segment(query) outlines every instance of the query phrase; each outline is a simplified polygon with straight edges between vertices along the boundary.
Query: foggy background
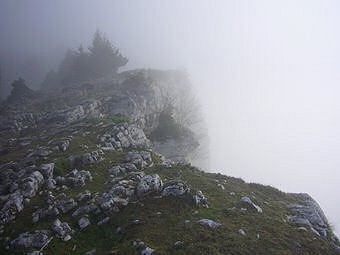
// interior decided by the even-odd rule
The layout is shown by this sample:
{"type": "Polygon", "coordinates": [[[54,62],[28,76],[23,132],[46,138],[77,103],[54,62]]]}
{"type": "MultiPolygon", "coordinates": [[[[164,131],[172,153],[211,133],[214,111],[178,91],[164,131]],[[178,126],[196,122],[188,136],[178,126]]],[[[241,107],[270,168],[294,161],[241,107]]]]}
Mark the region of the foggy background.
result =
{"type": "Polygon", "coordinates": [[[65,1],[39,0],[31,1],[1,0],[0,5],[0,63],[3,79],[1,93],[3,97],[9,93],[9,83],[19,76],[23,77],[31,88],[38,88],[47,71],[57,67],[67,48],[77,48],[81,44],[87,48],[96,29],[100,29],[130,60],[126,68],[187,69],[204,112],[210,135],[210,170],[241,177],[250,182],[257,182],[274,186],[288,192],[308,192],[319,202],[339,234],[340,228],[340,205],[339,201],[340,163],[340,71],[340,1],[251,1],[200,1],[196,0],[142,1],[65,1]]]}

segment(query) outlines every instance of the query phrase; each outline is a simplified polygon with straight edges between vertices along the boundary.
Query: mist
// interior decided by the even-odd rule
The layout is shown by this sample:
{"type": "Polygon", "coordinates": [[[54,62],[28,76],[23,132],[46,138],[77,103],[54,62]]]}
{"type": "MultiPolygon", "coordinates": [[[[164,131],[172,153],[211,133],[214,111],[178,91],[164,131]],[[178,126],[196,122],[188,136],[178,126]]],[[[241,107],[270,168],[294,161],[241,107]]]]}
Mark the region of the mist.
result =
{"type": "Polygon", "coordinates": [[[209,170],[243,178],[247,181],[271,185],[287,192],[307,192],[318,201],[339,234],[340,228],[340,205],[338,201],[340,174],[340,142],[339,89],[340,48],[339,17],[340,5],[339,1],[183,1],[179,0],[163,1],[48,1],[44,0],[28,1],[11,1],[2,0],[0,4],[0,60],[3,78],[1,92],[3,97],[9,94],[11,81],[21,75],[31,88],[38,88],[48,70],[56,69],[67,48],[77,48],[81,44],[87,47],[95,30],[99,29],[130,59],[127,68],[185,69],[189,74],[202,108],[209,132],[210,142],[210,165],[209,170]]]}

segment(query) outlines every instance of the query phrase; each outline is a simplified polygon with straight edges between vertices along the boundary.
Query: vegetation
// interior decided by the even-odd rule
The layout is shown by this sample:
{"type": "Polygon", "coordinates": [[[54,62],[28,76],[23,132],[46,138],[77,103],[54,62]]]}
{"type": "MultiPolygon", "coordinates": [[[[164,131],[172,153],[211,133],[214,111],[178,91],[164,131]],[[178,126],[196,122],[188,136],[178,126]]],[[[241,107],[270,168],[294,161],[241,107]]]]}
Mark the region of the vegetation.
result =
{"type": "MultiPolygon", "coordinates": [[[[183,180],[190,186],[192,195],[200,190],[207,196],[209,208],[196,207],[189,196],[182,198],[162,198],[149,196],[137,202],[133,202],[112,216],[108,224],[101,226],[93,224],[82,231],[78,229],[76,220],[67,214],[59,217],[61,221],[66,221],[77,231],[70,241],[64,242],[55,237],[44,251],[44,254],[82,254],[96,247],[97,254],[140,254],[132,245],[132,241],[138,239],[156,250],[154,254],[204,255],[209,254],[219,255],[226,254],[316,254],[335,254],[327,239],[315,236],[311,231],[301,231],[296,227],[289,225],[285,220],[288,213],[286,204],[296,202],[295,198],[274,188],[257,184],[249,184],[240,179],[219,174],[203,172],[189,165],[175,165],[171,168],[157,166],[149,167],[144,170],[146,174],[159,174],[163,181],[172,180],[183,180]],[[239,198],[245,195],[252,196],[253,201],[264,209],[262,214],[250,210],[246,211],[239,210],[239,198]],[[204,218],[212,219],[222,224],[220,228],[214,230],[199,225],[195,222],[204,218]],[[173,245],[178,241],[184,241],[183,245],[177,247],[173,245]],[[239,235],[238,229],[244,229],[246,236],[239,235]],[[136,218],[142,223],[137,225],[132,223],[136,218]],[[121,231],[117,232],[119,226],[121,231]],[[220,185],[224,186],[223,190],[220,185]]],[[[96,147],[97,137],[106,130],[94,122],[88,124],[87,129],[74,136],[69,149],[64,152],[54,152],[49,157],[56,163],[54,175],[65,175],[71,170],[67,159],[69,155],[81,153],[96,147]],[[83,149],[84,143],[88,149],[83,149]]],[[[92,173],[93,181],[87,182],[85,186],[62,191],[72,197],[88,188],[93,193],[106,191],[110,186],[108,169],[113,165],[122,163],[127,151],[119,151],[106,152],[102,161],[84,168],[92,173]]],[[[16,221],[9,224],[5,229],[5,235],[13,239],[22,232],[50,228],[50,219],[44,219],[35,224],[31,222],[33,212],[40,207],[45,207],[46,193],[42,193],[33,198],[30,203],[18,216],[16,221]]],[[[162,128],[166,129],[173,125],[173,119],[164,113],[160,122],[162,128]]],[[[6,250],[4,246],[0,246],[0,254],[23,254],[22,250],[6,250]]],[[[90,221],[94,223],[100,220],[98,216],[90,214],[90,221]]],[[[52,137],[47,137],[39,143],[47,142],[52,137]]],[[[7,158],[16,156],[10,153],[7,158]]],[[[157,155],[153,155],[153,159],[157,160],[157,155]]]]}
{"type": "Polygon", "coordinates": [[[176,121],[173,116],[172,113],[172,107],[168,107],[168,108],[161,112],[159,118],[159,123],[156,129],[150,134],[150,138],[153,140],[158,141],[163,141],[167,139],[171,138],[175,139],[180,137],[182,133],[183,129],[176,121]]]}
{"type": "Polygon", "coordinates": [[[69,50],[67,51],[63,60],[60,65],[58,72],[50,71],[47,75],[43,83],[43,87],[66,86],[73,83],[82,82],[92,79],[98,78],[117,73],[119,68],[127,64],[128,59],[121,54],[119,50],[114,46],[111,43],[101,32],[97,31],[95,32],[92,43],[87,52],[81,45],[77,50],[69,50]]]}

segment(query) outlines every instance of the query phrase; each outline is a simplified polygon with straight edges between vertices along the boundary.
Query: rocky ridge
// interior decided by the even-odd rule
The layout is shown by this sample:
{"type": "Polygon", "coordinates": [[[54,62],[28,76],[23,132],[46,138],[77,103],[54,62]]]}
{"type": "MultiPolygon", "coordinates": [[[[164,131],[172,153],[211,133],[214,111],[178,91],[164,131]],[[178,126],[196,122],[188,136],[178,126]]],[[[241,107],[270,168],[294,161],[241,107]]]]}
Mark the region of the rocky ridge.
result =
{"type": "MultiPolygon", "coordinates": [[[[23,111],[18,105],[8,105],[2,110],[0,168],[0,254],[204,254],[269,254],[315,254],[339,254],[339,241],[333,233],[320,207],[311,197],[305,194],[287,194],[270,187],[246,183],[242,180],[219,174],[205,173],[190,165],[188,161],[190,154],[197,146],[194,133],[185,127],[183,132],[192,142],[177,137],[164,140],[152,140],[151,132],[157,128],[159,114],[167,105],[163,90],[156,86],[157,79],[146,82],[144,77],[139,85],[124,78],[110,84],[100,84],[82,100],[77,91],[68,92],[51,99],[51,105],[47,105],[45,96],[25,106],[32,112],[23,111]],[[71,103],[55,111],[53,103],[60,106],[60,99],[71,103]]],[[[136,73],[128,72],[129,80],[136,73]]]]}

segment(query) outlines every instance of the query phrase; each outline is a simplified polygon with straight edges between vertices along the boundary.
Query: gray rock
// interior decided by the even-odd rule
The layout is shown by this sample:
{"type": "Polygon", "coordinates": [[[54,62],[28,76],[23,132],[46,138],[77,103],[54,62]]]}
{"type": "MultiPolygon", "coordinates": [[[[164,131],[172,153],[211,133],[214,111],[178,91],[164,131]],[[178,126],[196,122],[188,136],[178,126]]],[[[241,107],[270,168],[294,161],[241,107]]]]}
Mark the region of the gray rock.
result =
{"type": "Polygon", "coordinates": [[[143,255],[151,255],[155,250],[149,247],[147,247],[143,249],[140,254],[143,255]]]}
{"type": "Polygon", "coordinates": [[[108,170],[110,174],[117,176],[118,175],[122,173],[125,173],[126,171],[126,169],[120,166],[113,166],[112,168],[108,170]]]}
{"type": "Polygon", "coordinates": [[[98,206],[92,203],[91,204],[82,206],[83,207],[80,207],[72,213],[72,217],[76,217],[80,215],[88,214],[92,212],[96,212],[94,211],[98,210],[98,206]]]}
{"type": "Polygon", "coordinates": [[[43,253],[39,251],[33,251],[31,252],[25,254],[27,255],[43,255],[43,253]]]}
{"type": "Polygon", "coordinates": [[[82,217],[82,218],[78,220],[78,224],[81,230],[82,229],[83,229],[89,226],[90,224],[90,222],[88,218],[86,217],[82,217]]]}
{"type": "Polygon", "coordinates": [[[32,222],[35,223],[42,219],[49,217],[57,217],[55,216],[59,215],[59,210],[51,205],[49,205],[48,208],[44,209],[39,209],[32,214],[32,222]]]}
{"type": "Polygon", "coordinates": [[[243,229],[239,229],[238,232],[240,234],[243,236],[246,236],[246,234],[244,230],[243,229]]]}
{"type": "Polygon", "coordinates": [[[10,242],[11,247],[16,248],[41,248],[48,242],[48,238],[47,231],[36,231],[32,233],[26,232],[21,234],[15,239],[10,242]]]}
{"type": "Polygon", "coordinates": [[[41,147],[37,147],[34,151],[30,153],[28,157],[47,157],[50,153],[49,149],[47,147],[39,146],[41,147]]]}
{"type": "Polygon", "coordinates": [[[197,191],[196,195],[193,196],[193,200],[196,206],[208,207],[208,199],[204,196],[203,192],[199,190],[200,191],[197,191]]]}
{"type": "Polygon", "coordinates": [[[44,176],[45,179],[53,178],[54,164],[55,163],[50,163],[48,164],[42,164],[39,169],[40,173],[44,176]]]}
{"type": "Polygon", "coordinates": [[[180,247],[184,245],[184,241],[176,241],[174,244],[175,247],[180,247]]]}
{"type": "Polygon", "coordinates": [[[69,157],[70,162],[73,167],[79,166],[92,164],[97,162],[97,161],[101,160],[101,156],[99,156],[103,154],[103,151],[101,150],[98,150],[87,153],[81,155],[77,155],[69,157]]]}
{"type": "Polygon", "coordinates": [[[137,185],[136,188],[136,193],[139,197],[147,195],[151,193],[161,192],[163,185],[163,183],[161,179],[158,174],[153,174],[155,175],[147,175],[143,177],[137,185]]]}
{"type": "Polygon", "coordinates": [[[20,191],[16,191],[15,193],[10,194],[7,200],[0,211],[0,222],[1,224],[5,224],[9,222],[11,220],[15,219],[17,213],[21,212],[24,208],[24,204],[23,203],[24,199],[20,191]]]}
{"type": "Polygon", "coordinates": [[[148,166],[152,165],[152,160],[150,152],[146,151],[130,151],[126,156],[125,161],[126,163],[130,163],[134,164],[137,168],[142,169],[148,166]]]}
{"type": "Polygon", "coordinates": [[[68,212],[77,206],[77,202],[75,202],[73,198],[68,198],[61,200],[57,202],[57,205],[56,205],[58,209],[62,211],[63,213],[67,213],[68,212]]]}
{"type": "Polygon", "coordinates": [[[197,223],[203,226],[204,226],[215,229],[219,227],[220,225],[221,227],[221,224],[209,219],[202,219],[198,221],[197,222],[197,223]]]}
{"type": "Polygon", "coordinates": [[[164,188],[161,194],[163,195],[161,196],[172,196],[176,197],[183,196],[189,193],[190,191],[190,189],[187,184],[182,181],[170,181],[164,185],[164,188]]]}
{"type": "Polygon", "coordinates": [[[86,183],[86,181],[92,181],[92,176],[90,172],[89,171],[81,170],[74,169],[68,174],[64,177],[58,176],[56,179],[58,185],[67,185],[73,187],[77,187],[75,186],[81,187],[85,185],[86,183]]]}
{"type": "Polygon", "coordinates": [[[52,190],[56,188],[56,184],[57,184],[56,180],[52,178],[50,178],[45,181],[45,186],[48,190],[52,190]]]}
{"type": "Polygon", "coordinates": [[[44,178],[42,174],[38,171],[34,171],[34,172],[30,174],[30,176],[23,179],[22,182],[22,192],[24,197],[30,198],[36,195],[36,193],[41,185],[43,184],[44,180],[44,178]]]}
{"type": "Polygon", "coordinates": [[[94,248],[91,250],[86,252],[84,255],[92,255],[96,254],[96,248],[94,248]]]}
{"type": "Polygon", "coordinates": [[[71,239],[71,236],[74,232],[71,228],[67,222],[61,222],[58,218],[52,223],[51,227],[52,231],[61,239],[65,241],[67,241],[71,239]]]}
{"type": "Polygon", "coordinates": [[[85,190],[85,191],[80,193],[76,196],[76,200],[79,202],[83,201],[87,201],[87,200],[91,199],[92,195],[90,191],[89,190],[85,190]]]}
{"type": "Polygon", "coordinates": [[[254,203],[252,201],[249,197],[245,196],[240,199],[240,203],[246,205],[251,208],[255,210],[259,213],[262,213],[263,212],[261,207],[260,207],[254,203]]]}
{"type": "Polygon", "coordinates": [[[301,200],[301,204],[292,204],[288,205],[288,209],[289,209],[292,215],[288,216],[288,220],[291,224],[307,226],[317,231],[321,236],[325,237],[332,232],[328,227],[328,222],[322,210],[316,201],[307,194],[290,194],[293,196],[301,200]]]}
{"type": "Polygon", "coordinates": [[[104,134],[101,139],[102,142],[104,142],[105,146],[103,146],[107,148],[106,143],[110,142],[114,148],[118,150],[122,148],[130,148],[128,147],[137,148],[146,148],[150,147],[150,142],[146,137],[143,130],[139,128],[135,125],[134,124],[130,125],[126,123],[122,123],[120,124],[114,125],[112,129],[109,133],[104,134]]]}
{"type": "Polygon", "coordinates": [[[104,219],[100,220],[97,224],[98,226],[103,225],[109,222],[110,218],[111,217],[105,217],[104,219]]]}
{"type": "Polygon", "coordinates": [[[48,144],[52,146],[53,146],[58,150],[63,151],[63,152],[67,150],[70,145],[70,143],[72,139],[73,138],[70,137],[60,140],[53,141],[48,144]]]}

